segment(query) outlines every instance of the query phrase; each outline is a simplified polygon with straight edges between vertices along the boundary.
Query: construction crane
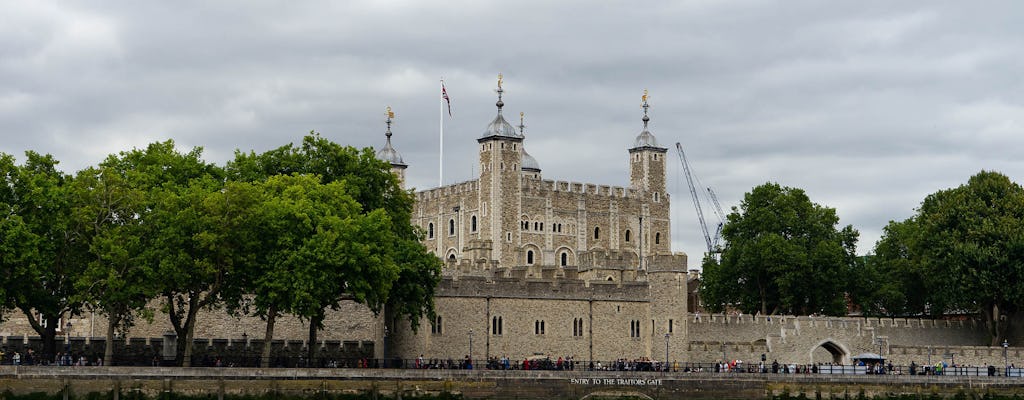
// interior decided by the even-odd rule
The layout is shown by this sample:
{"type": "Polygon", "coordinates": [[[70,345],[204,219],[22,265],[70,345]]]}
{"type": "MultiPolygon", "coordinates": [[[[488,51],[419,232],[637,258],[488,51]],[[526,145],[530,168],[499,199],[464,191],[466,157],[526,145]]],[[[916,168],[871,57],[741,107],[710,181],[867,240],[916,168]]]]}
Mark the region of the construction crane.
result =
{"type": "Polygon", "coordinates": [[[723,212],[715,194],[710,187],[706,188],[708,194],[714,207],[713,209],[719,220],[713,239],[710,233],[704,215],[700,198],[697,191],[692,172],[681,144],[677,142],[676,147],[684,172],[697,214],[699,221],[709,254],[715,254],[720,252],[719,247],[719,240],[724,218],[723,212]]]}
{"type": "Polygon", "coordinates": [[[720,252],[719,243],[721,236],[721,232],[724,225],[725,215],[723,212],[716,194],[710,187],[706,187],[707,191],[714,206],[715,213],[719,221],[714,235],[712,241],[713,248],[718,252],[720,252]]]}

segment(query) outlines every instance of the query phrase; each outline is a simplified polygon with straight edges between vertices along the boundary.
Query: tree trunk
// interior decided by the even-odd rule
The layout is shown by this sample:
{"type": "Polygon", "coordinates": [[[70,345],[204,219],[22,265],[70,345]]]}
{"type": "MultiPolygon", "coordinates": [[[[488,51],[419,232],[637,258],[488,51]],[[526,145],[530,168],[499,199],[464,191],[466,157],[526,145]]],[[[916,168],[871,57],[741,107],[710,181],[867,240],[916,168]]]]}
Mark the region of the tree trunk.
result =
{"type": "Polygon", "coordinates": [[[190,309],[189,315],[186,319],[185,332],[185,340],[184,351],[182,359],[182,367],[191,367],[191,359],[193,348],[194,326],[195,317],[190,309]]]}
{"type": "Polygon", "coordinates": [[[767,315],[767,298],[766,291],[764,288],[760,288],[759,292],[759,296],[761,301],[761,307],[760,307],[762,316],[763,315],[767,315]]]}
{"type": "Polygon", "coordinates": [[[56,332],[60,324],[60,319],[64,312],[53,314],[44,314],[45,325],[38,322],[33,309],[26,305],[18,305],[18,307],[23,313],[34,331],[40,335],[43,345],[43,351],[40,356],[49,361],[53,360],[58,348],[56,341],[56,332]]]}
{"type": "Polygon", "coordinates": [[[990,346],[1001,346],[1002,333],[1005,330],[1001,322],[999,308],[998,304],[994,303],[989,307],[982,307],[982,313],[984,314],[990,338],[990,346]]]}
{"type": "Polygon", "coordinates": [[[311,318],[310,322],[307,346],[307,361],[310,366],[316,366],[315,359],[316,351],[317,335],[325,315],[322,310],[317,315],[311,318]]]}
{"type": "Polygon", "coordinates": [[[269,367],[273,334],[277,314],[276,305],[271,304],[267,312],[267,324],[264,339],[264,345],[261,356],[261,362],[260,367],[265,368],[269,367]]]}
{"type": "Polygon", "coordinates": [[[173,294],[167,292],[165,295],[168,305],[171,323],[177,337],[178,348],[181,355],[181,366],[186,367],[191,367],[191,358],[193,351],[194,328],[196,323],[198,310],[203,306],[198,295],[193,294],[189,296],[188,307],[186,311],[184,321],[176,314],[176,306],[173,294]]]}
{"type": "MultiPolygon", "coordinates": [[[[120,318],[115,316],[110,313],[106,331],[106,340],[103,361],[105,365],[114,365],[112,358],[113,357],[114,339],[114,332],[120,318]]],[[[71,359],[72,363],[74,363],[75,359],[71,359]]]]}

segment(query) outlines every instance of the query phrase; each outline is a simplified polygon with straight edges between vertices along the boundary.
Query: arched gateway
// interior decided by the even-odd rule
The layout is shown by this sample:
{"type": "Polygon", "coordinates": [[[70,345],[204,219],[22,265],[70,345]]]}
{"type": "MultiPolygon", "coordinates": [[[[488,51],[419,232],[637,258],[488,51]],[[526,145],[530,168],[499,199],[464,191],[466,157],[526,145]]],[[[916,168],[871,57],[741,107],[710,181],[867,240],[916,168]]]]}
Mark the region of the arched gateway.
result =
{"type": "Polygon", "coordinates": [[[844,364],[848,363],[849,352],[845,348],[845,347],[831,340],[824,340],[812,349],[811,350],[810,358],[812,363],[821,363],[844,364]]]}

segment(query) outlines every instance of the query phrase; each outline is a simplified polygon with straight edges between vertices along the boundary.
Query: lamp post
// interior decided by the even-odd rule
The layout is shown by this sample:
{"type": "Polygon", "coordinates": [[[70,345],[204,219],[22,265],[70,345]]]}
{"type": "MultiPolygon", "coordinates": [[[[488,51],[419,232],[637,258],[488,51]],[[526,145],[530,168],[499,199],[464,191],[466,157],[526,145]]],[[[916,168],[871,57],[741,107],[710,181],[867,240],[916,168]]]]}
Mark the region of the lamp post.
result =
{"type": "Polygon", "coordinates": [[[663,372],[668,370],[670,368],[669,355],[669,341],[670,335],[669,333],[665,333],[664,338],[665,336],[665,363],[663,368],[663,372]]]}
{"type": "Polygon", "coordinates": [[[71,353],[70,333],[73,326],[69,319],[66,323],[65,328],[65,334],[66,348],[65,355],[62,359],[60,363],[62,365],[69,365],[71,364],[70,360],[72,360],[71,353]]]}
{"type": "Polygon", "coordinates": [[[1008,356],[1007,352],[1008,348],[1008,343],[1005,339],[1002,343],[1004,359],[1004,372],[1005,376],[1009,377],[1009,371],[1008,356]]]}
{"type": "Polygon", "coordinates": [[[387,348],[388,328],[385,324],[383,331],[382,349],[383,365],[384,368],[387,368],[387,351],[386,353],[387,348]]]}
{"type": "Polygon", "coordinates": [[[247,365],[248,359],[248,347],[249,349],[248,337],[247,332],[243,331],[242,337],[243,339],[243,358],[242,365],[243,367],[247,365]]]}

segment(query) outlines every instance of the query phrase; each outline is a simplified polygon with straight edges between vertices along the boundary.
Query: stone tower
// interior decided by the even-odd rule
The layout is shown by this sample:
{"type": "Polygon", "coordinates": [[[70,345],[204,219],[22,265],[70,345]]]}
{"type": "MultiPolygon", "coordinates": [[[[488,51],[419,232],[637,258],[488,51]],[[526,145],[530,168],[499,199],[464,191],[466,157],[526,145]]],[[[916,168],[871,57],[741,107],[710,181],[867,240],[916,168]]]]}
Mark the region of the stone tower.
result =
{"type": "Polygon", "coordinates": [[[521,170],[523,136],[516,132],[513,126],[505,120],[502,114],[503,102],[502,76],[499,74],[497,91],[498,95],[497,114],[477,141],[479,145],[480,174],[479,179],[479,202],[482,216],[481,239],[490,240],[493,245],[492,257],[498,260],[501,265],[511,266],[521,264],[517,258],[517,248],[519,241],[518,219],[521,208],[521,193],[522,187],[521,170]]]}
{"type": "Polygon", "coordinates": [[[667,148],[661,147],[652,133],[648,129],[649,119],[648,112],[649,108],[647,90],[642,97],[643,118],[643,131],[635,138],[633,147],[629,149],[630,161],[630,186],[643,198],[640,224],[641,258],[651,255],[668,253],[670,248],[670,230],[669,197],[666,192],[665,163],[667,148]]]}
{"type": "Polygon", "coordinates": [[[389,105],[386,109],[386,144],[376,153],[376,157],[381,160],[387,162],[391,165],[391,172],[398,178],[400,186],[403,188],[405,187],[405,170],[407,167],[399,153],[393,147],[391,141],[392,132],[391,131],[391,125],[394,114],[389,105]]]}

